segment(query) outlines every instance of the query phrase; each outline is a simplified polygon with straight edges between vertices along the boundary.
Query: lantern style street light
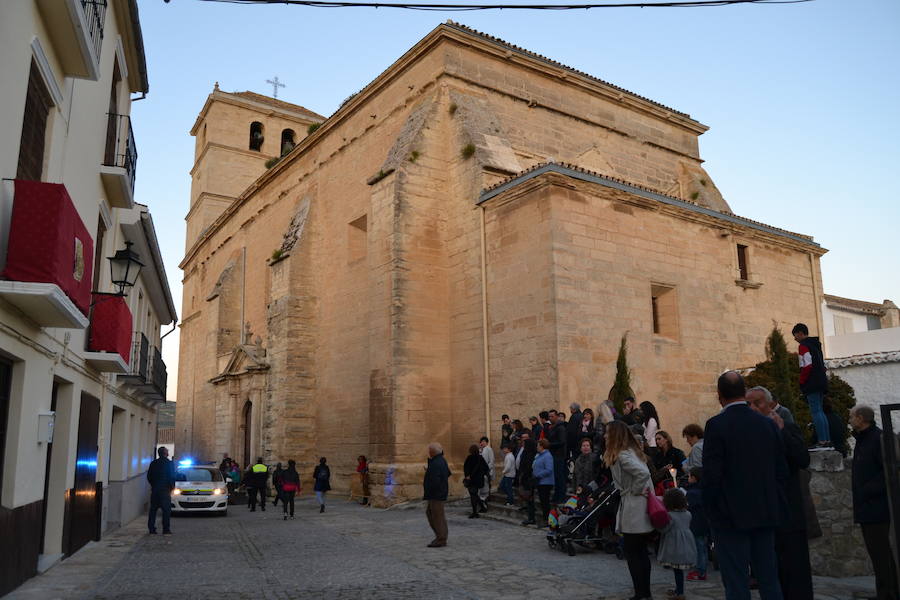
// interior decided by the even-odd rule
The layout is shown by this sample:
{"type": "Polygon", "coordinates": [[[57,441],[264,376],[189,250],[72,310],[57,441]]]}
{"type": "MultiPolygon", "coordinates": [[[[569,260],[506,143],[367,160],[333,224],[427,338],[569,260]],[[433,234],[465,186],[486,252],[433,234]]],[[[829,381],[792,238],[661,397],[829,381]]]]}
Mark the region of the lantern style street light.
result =
{"type": "Polygon", "coordinates": [[[125,288],[134,286],[141,270],[144,265],[140,260],[139,254],[131,250],[132,242],[126,241],[125,248],[117,251],[114,256],[107,258],[110,262],[112,284],[118,288],[117,296],[126,296],[125,288]]]}

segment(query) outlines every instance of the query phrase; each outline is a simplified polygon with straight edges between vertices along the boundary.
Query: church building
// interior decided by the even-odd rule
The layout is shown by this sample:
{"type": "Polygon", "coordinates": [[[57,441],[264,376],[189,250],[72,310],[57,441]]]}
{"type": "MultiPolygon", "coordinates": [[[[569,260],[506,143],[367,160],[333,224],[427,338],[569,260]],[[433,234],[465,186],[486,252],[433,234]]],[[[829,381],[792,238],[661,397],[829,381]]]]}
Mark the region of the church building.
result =
{"type": "Polygon", "coordinates": [[[347,490],[359,454],[369,457],[374,504],[384,505],[419,496],[427,443],[440,441],[453,471],[450,490],[461,493],[462,462],[469,446],[486,433],[498,447],[501,414],[524,419],[548,408],[597,407],[612,387],[619,341],[627,333],[634,392],[658,407],[662,427],[677,439],[684,424],[703,421],[718,410],[714,381],[723,370],[759,362],[773,322],[787,332],[798,320],[821,332],[822,287],[819,260],[825,250],[810,237],[735,215],[704,168],[697,141],[708,128],[684,113],[488,35],[448,21],[432,31],[327,119],[302,107],[248,92],[228,93],[214,88],[191,131],[197,141],[187,232],[176,426],[177,453],[213,461],[226,452],[245,465],[260,455],[269,463],[295,459],[306,482],[320,456],[328,457],[335,489],[347,490]]]}

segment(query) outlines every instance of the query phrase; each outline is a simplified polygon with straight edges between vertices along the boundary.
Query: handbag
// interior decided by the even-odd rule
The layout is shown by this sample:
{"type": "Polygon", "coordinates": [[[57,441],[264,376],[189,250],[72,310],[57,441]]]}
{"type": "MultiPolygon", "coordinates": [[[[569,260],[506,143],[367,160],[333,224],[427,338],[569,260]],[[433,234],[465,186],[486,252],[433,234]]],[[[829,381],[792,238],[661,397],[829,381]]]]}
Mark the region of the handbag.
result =
{"type": "Polygon", "coordinates": [[[647,512],[652,526],[658,530],[665,528],[670,522],[670,517],[665,507],[657,495],[651,492],[647,497],[647,512]]]}

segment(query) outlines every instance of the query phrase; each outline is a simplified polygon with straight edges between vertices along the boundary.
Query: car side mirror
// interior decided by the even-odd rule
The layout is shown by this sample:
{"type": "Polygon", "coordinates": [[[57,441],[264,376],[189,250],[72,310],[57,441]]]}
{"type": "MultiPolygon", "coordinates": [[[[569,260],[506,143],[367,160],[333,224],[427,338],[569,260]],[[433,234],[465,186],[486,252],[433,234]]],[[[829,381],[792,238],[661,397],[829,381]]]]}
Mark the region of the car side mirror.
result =
{"type": "Polygon", "coordinates": [[[225,479],[226,483],[233,483],[233,479],[230,477],[226,477],[225,479]]]}

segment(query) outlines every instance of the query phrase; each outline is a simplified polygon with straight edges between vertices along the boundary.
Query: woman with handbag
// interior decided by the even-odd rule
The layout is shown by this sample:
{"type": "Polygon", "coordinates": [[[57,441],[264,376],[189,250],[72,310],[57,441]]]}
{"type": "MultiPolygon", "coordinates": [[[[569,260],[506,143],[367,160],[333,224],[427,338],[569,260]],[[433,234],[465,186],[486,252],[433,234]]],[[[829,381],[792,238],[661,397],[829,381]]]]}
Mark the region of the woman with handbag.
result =
{"type": "Polygon", "coordinates": [[[651,599],[650,582],[651,565],[647,550],[648,534],[654,530],[648,512],[648,491],[652,489],[651,477],[643,450],[634,436],[626,425],[620,421],[615,421],[608,424],[606,434],[606,447],[603,457],[605,464],[610,468],[613,480],[621,498],[616,520],[616,531],[623,536],[624,550],[635,593],[632,600],[651,599]]]}
{"type": "Polygon", "coordinates": [[[300,478],[295,466],[296,464],[294,460],[289,460],[287,469],[281,472],[281,496],[284,515],[284,520],[288,520],[288,506],[289,508],[289,515],[292,520],[294,517],[294,500],[295,494],[300,492],[300,478]]]}
{"type": "Polygon", "coordinates": [[[469,448],[469,454],[464,463],[464,478],[463,483],[469,493],[472,509],[472,513],[468,518],[480,518],[478,512],[481,502],[479,495],[479,491],[483,486],[488,473],[488,466],[484,459],[480,453],[479,445],[473,444],[469,448]]]}

